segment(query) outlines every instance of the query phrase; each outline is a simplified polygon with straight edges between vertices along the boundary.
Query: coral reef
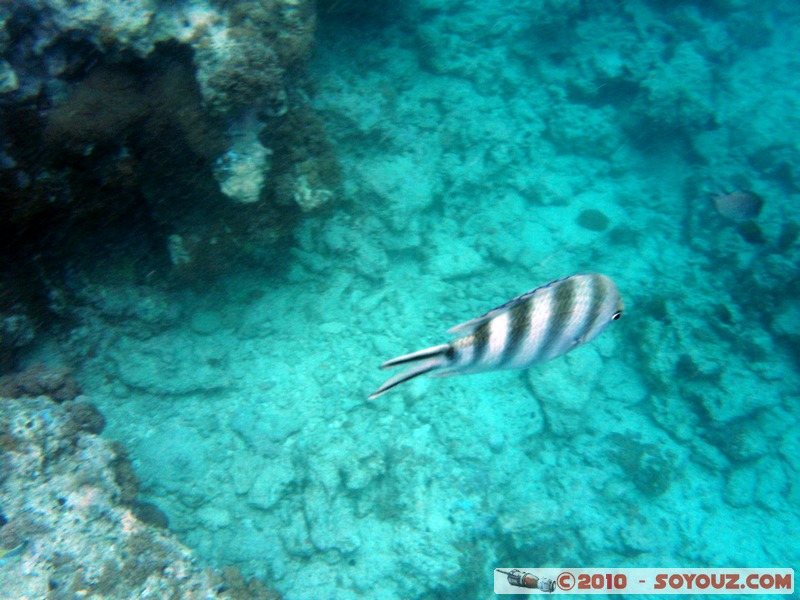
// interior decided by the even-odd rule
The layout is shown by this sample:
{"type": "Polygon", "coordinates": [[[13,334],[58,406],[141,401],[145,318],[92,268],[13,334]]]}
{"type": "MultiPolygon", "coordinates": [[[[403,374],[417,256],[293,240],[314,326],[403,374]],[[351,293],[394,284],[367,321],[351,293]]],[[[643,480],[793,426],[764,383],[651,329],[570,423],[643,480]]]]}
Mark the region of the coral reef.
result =
{"type": "Polygon", "coordinates": [[[39,323],[64,316],[64,295],[72,291],[61,266],[68,261],[82,271],[96,264],[93,247],[107,246],[105,272],[113,277],[145,281],[203,281],[218,276],[231,262],[245,260],[270,265],[276,243],[287,236],[304,213],[328,203],[339,191],[337,159],[307,98],[309,83],[305,70],[314,40],[316,13],[311,0],[269,0],[231,3],[177,2],[161,8],[142,0],[116,7],[93,1],[76,4],[63,0],[29,1],[0,5],[0,179],[6,192],[0,225],[0,280],[10,278],[15,270],[29,274],[31,293],[0,304],[7,334],[1,342],[13,358],[4,361],[8,369],[39,323]],[[16,302],[26,314],[36,300],[35,315],[24,328],[11,309],[16,302]]]}
{"type": "Polygon", "coordinates": [[[33,397],[44,395],[59,403],[75,399],[80,393],[79,386],[68,369],[61,367],[48,367],[44,365],[36,365],[21,372],[0,376],[0,396],[12,398],[18,398],[26,396],[33,397]]]}
{"type": "Polygon", "coordinates": [[[270,167],[270,158],[273,151],[262,144],[259,139],[259,128],[246,121],[241,127],[237,127],[235,132],[231,134],[233,141],[229,149],[222,155],[217,158],[214,165],[214,176],[219,183],[222,193],[228,197],[238,202],[249,203],[257,202],[262,199],[262,194],[270,167]]]}
{"type": "Polygon", "coordinates": [[[97,436],[99,415],[88,400],[67,401],[57,404],[43,395],[39,397],[0,398],[0,479],[0,548],[4,556],[0,570],[0,587],[5,597],[25,598],[124,597],[262,599],[276,599],[280,596],[256,580],[246,582],[235,568],[219,573],[203,566],[197,558],[164,529],[166,522],[159,510],[150,503],[134,504],[135,482],[123,474],[128,463],[118,446],[97,436]]]}
{"type": "Polygon", "coordinates": [[[303,106],[298,110],[289,112],[281,118],[275,119],[265,134],[274,150],[273,164],[270,175],[274,180],[274,201],[280,205],[296,205],[306,212],[328,203],[341,186],[341,173],[333,146],[328,140],[323,123],[307,106],[303,106]]]}

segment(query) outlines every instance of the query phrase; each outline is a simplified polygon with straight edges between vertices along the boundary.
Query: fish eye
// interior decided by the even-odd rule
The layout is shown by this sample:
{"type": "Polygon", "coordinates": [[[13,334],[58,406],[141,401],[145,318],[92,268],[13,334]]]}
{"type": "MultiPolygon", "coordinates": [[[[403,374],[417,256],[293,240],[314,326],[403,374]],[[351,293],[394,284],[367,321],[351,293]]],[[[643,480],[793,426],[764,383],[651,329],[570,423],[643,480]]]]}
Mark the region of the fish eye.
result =
{"type": "Polygon", "coordinates": [[[618,311],[611,316],[611,320],[617,320],[621,317],[622,311],[618,311]]]}

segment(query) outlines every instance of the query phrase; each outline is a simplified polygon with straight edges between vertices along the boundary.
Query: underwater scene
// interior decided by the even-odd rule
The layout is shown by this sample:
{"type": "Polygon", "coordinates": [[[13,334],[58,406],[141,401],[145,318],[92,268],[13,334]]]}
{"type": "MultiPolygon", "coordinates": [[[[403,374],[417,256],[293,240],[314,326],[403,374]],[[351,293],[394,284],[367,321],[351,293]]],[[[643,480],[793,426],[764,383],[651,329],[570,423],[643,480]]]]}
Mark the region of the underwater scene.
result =
{"type": "Polygon", "coordinates": [[[115,0],[11,0],[0,3],[0,598],[493,599],[496,568],[796,568],[800,559],[800,6],[794,0],[115,0]]]}

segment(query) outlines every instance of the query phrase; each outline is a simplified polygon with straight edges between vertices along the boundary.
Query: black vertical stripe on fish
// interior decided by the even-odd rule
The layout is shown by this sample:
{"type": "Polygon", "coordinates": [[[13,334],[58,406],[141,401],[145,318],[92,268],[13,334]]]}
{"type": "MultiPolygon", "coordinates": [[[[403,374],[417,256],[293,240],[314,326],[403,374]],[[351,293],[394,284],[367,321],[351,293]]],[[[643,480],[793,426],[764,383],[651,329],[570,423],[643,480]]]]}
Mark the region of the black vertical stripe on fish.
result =
{"type": "Polygon", "coordinates": [[[586,337],[591,330],[592,325],[596,322],[598,314],[597,311],[602,310],[603,306],[602,302],[599,304],[595,303],[598,296],[599,285],[595,277],[589,277],[585,281],[582,287],[582,295],[581,304],[582,308],[580,321],[574,324],[570,333],[571,338],[570,342],[574,345],[581,343],[586,337]]]}
{"type": "Polygon", "coordinates": [[[447,349],[444,353],[444,358],[446,362],[446,366],[458,365],[458,364],[461,359],[462,349],[458,347],[455,343],[449,343],[447,349]]]}
{"type": "Polygon", "coordinates": [[[537,360],[541,360],[548,356],[553,346],[558,343],[561,338],[566,323],[568,323],[574,307],[575,301],[575,284],[574,279],[569,278],[562,281],[560,285],[556,287],[551,297],[552,301],[552,307],[545,329],[546,333],[537,351],[537,360]]]}
{"type": "Polygon", "coordinates": [[[534,299],[530,298],[525,301],[520,303],[510,310],[508,314],[509,317],[508,330],[505,347],[500,358],[499,365],[506,365],[512,362],[522,347],[523,347],[529,331],[533,300],[534,299]]]}
{"type": "Polygon", "coordinates": [[[472,345],[473,353],[470,360],[470,365],[477,365],[482,363],[484,355],[488,352],[490,337],[490,327],[489,323],[485,323],[477,328],[474,332],[472,345]]]}
{"type": "Polygon", "coordinates": [[[593,330],[597,324],[599,319],[603,316],[603,307],[608,297],[608,291],[607,281],[602,276],[595,275],[591,279],[593,293],[589,313],[589,318],[580,334],[581,340],[589,332],[593,330]]]}

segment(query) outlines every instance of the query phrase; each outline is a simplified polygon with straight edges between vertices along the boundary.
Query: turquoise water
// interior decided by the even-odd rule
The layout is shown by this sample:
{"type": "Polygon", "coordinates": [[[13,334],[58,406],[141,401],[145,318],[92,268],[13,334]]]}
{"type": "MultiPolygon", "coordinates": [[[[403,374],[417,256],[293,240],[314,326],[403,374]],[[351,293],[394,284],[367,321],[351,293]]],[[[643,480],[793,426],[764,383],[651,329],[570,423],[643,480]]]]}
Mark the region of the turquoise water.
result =
{"type": "Polygon", "coordinates": [[[178,537],[216,566],[235,565],[279,590],[287,598],[484,598],[492,596],[494,567],[592,566],[601,567],[795,567],[800,557],[800,437],[800,246],[796,240],[800,213],[800,92],[797,85],[800,13],[791,1],[748,6],[745,2],[418,1],[377,8],[321,3],[310,101],[322,119],[343,169],[343,192],[323,211],[306,213],[268,269],[233,264],[207,289],[160,291],[119,285],[92,300],[106,321],[72,337],[95,348],[79,367],[79,380],[110,421],[106,434],[126,442],[146,497],[165,511],[178,537]],[[377,367],[386,359],[447,340],[446,330],[543,283],[579,272],[601,272],[614,279],[626,302],[626,314],[589,345],[533,369],[412,381],[370,403],[365,399],[386,377],[377,367]],[[713,208],[714,193],[750,189],[766,200],[754,224],[729,221],[713,208]]]}

